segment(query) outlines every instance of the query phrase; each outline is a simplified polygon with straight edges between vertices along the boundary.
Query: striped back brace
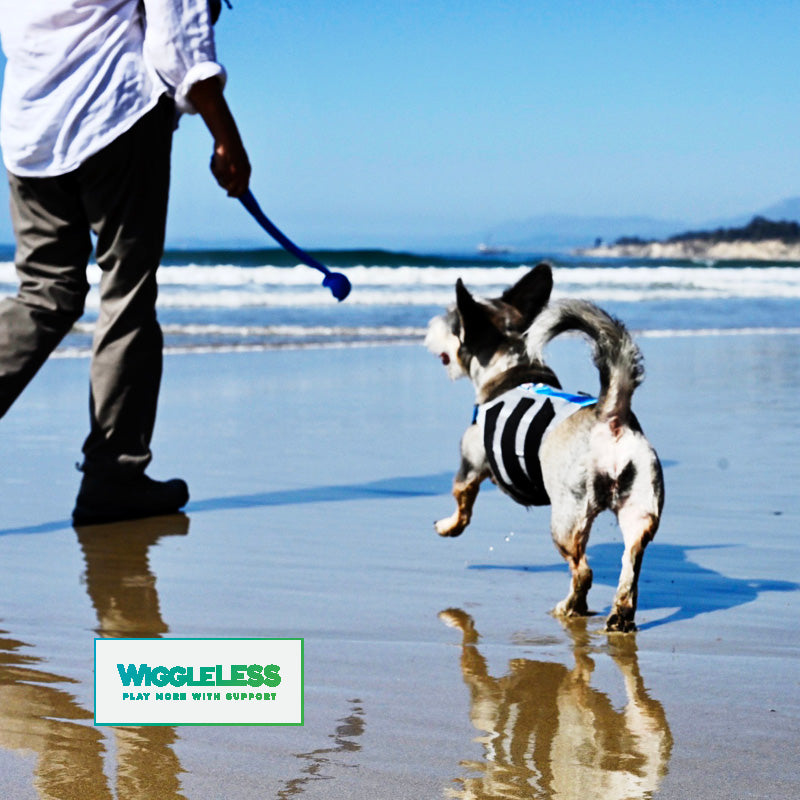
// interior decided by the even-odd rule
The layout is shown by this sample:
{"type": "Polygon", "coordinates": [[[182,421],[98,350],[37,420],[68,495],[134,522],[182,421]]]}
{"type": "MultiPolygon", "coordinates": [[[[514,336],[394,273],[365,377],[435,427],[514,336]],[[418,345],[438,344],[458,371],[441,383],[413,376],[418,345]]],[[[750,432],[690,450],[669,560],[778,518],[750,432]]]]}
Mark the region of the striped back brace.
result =
{"type": "Polygon", "coordinates": [[[596,403],[598,399],[584,395],[573,395],[543,384],[525,383],[478,407],[476,421],[482,430],[485,449],[493,477],[498,485],[515,500],[524,505],[549,505],[550,501],[544,486],[539,456],[539,449],[547,434],[579,409],[596,403]]]}

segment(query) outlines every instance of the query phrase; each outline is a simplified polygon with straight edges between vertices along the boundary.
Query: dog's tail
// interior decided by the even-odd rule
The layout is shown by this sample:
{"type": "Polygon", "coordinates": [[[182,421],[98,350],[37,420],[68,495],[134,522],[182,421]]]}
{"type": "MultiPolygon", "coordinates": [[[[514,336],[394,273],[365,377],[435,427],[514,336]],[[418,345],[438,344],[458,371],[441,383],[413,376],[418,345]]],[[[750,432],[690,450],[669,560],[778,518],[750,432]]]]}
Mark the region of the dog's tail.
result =
{"type": "Polygon", "coordinates": [[[539,314],[526,333],[526,345],[528,354],[531,359],[543,362],[543,351],[548,342],[560,334],[569,331],[577,331],[588,337],[592,342],[594,362],[598,369],[600,377],[600,392],[596,408],[600,419],[608,422],[614,434],[629,420],[633,391],[642,382],[644,375],[641,352],[624,325],[619,321],[592,303],[581,300],[563,300],[551,303],[539,314]]]}

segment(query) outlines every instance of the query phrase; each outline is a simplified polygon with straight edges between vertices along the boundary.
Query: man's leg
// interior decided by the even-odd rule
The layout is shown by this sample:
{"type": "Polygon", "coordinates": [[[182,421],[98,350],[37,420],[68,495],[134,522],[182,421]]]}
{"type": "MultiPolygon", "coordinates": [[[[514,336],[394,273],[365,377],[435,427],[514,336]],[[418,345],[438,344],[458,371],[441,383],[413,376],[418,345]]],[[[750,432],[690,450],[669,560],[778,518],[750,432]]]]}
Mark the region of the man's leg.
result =
{"type": "Polygon", "coordinates": [[[20,286],[17,296],[0,300],[0,416],[4,415],[59,342],[82,314],[87,291],[86,266],[91,249],[88,221],[81,205],[74,173],[63,176],[47,178],[21,178],[9,174],[11,218],[17,244],[15,259],[20,286]]]}
{"type": "Polygon", "coordinates": [[[93,342],[90,403],[91,431],[83,447],[86,471],[142,473],[152,457],[149,446],[155,420],[162,365],[162,335],[156,316],[156,273],[163,251],[169,180],[169,168],[172,119],[168,104],[157,106],[118,139],[78,169],[84,205],[97,238],[96,259],[102,271],[100,287],[101,305],[93,342]]]}
{"type": "Polygon", "coordinates": [[[154,425],[162,366],[162,335],[156,316],[156,272],[163,250],[169,182],[170,153],[174,114],[171,102],[163,101],[124,134],[78,169],[84,207],[97,237],[96,258],[102,272],[100,288],[101,306],[93,342],[90,402],[91,430],[84,444],[84,477],[74,516],[84,522],[126,518],[174,512],[189,499],[183,481],[153,482],[143,474],[151,459],[150,443],[154,425]]]}

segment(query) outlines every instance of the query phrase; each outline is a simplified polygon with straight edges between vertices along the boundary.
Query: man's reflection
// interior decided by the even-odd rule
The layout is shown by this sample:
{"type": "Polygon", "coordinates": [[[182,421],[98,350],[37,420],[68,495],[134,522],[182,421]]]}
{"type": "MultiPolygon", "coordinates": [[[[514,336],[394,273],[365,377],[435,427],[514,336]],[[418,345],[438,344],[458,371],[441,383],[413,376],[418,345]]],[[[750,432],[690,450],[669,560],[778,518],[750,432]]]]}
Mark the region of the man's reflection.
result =
{"type": "Polygon", "coordinates": [[[479,637],[471,617],[460,609],[448,609],[439,615],[444,622],[462,632],[461,670],[470,692],[470,717],[474,726],[484,734],[477,740],[484,746],[484,760],[461,762],[475,776],[456,779],[457,788],[447,790],[448,796],[472,800],[505,798],[561,800],[595,798],[606,800],[634,800],[652,796],[666,773],[673,740],[662,706],[648,695],[639,671],[635,635],[611,636],[603,647],[591,647],[585,619],[564,623],[573,643],[574,665],[571,669],[561,663],[513,659],[505,676],[496,679],[489,674],[486,660],[477,647],[479,637]],[[627,702],[621,710],[615,709],[607,695],[590,686],[594,663],[590,653],[608,653],[623,679],[627,702]]]}
{"type": "Polygon", "coordinates": [[[171,516],[151,518],[137,521],[79,527],[74,528],[85,559],[85,585],[98,619],[97,633],[103,637],[125,638],[132,637],[158,637],[167,632],[168,627],[161,617],[155,577],[150,568],[148,551],[161,537],[188,534],[189,519],[180,514],[171,516]]]}
{"type": "MultiPolygon", "coordinates": [[[[150,569],[148,551],[163,536],[188,534],[189,518],[179,514],[135,521],[75,528],[86,563],[85,580],[87,591],[97,615],[99,636],[112,638],[159,637],[169,630],[161,616],[155,578],[150,569]]],[[[117,753],[117,797],[121,800],[185,800],[179,790],[181,766],[172,746],[178,737],[175,727],[163,726],[112,727],[117,753]]]]}
{"type": "Polygon", "coordinates": [[[92,713],[83,708],[71,693],[59,687],[75,681],[42,669],[42,659],[27,652],[29,645],[7,635],[7,631],[0,631],[0,748],[31,752],[37,755],[34,777],[35,785],[42,798],[76,797],[109,800],[111,796],[103,770],[103,756],[105,749],[100,730],[91,726],[92,713]]]}
{"type": "MultiPolygon", "coordinates": [[[[79,798],[83,800],[109,800],[113,795],[120,800],[185,800],[180,790],[181,767],[172,747],[177,737],[175,728],[158,726],[97,728],[92,725],[93,714],[81,706],[77,698],[63,687],[76,681],[43,669],[45,660],[29,653],[30,645],[0,632],[0,746],[12,750],[33,751],[37,756],[33,782],[40,798],[79,798]],[[108,742],[103,733],[113,737],[116,751],[116,787],[113,793],[103,767],[108,742]]],[[[190,520],[181,514],[172,516],[75,529],[85,558],[85,584],[98,620],[97,634],[106,637],[159,637],[168,630],[160,614],[154,576],[149,568],[148,551],[162,536],[187,534],[190,520]]]]}

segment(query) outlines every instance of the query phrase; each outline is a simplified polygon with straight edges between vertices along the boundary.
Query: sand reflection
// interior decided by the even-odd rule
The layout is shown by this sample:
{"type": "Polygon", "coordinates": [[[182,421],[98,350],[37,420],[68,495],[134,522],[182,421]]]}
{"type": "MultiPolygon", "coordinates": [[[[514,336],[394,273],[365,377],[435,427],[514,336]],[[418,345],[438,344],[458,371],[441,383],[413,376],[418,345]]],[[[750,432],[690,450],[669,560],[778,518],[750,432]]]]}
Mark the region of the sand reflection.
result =
{"type": "Polygon", "coordinates": [[[490,800],[497,798],[535,800],[567,800],[597,797],[606,800],[637,800],[651,797],[666,774],[673,740],[662,705],[649,696],[639,670],[635,635],[604,637],[602,645],[592,645],[584,620],[577,620],[565,626],[572,640],[574,663],[572,669],[558,662],[515,659],[509,662],[507,674],[497,679],[489,674],[487,662],[477,646],[479,637],[471,617],[460,609],[442,611],[439,618],[462,633],[461,669],[470,693],[470,719],[480,732],[485,758],[461,763],[473,775],[456,779],[445,796],[467,800],[490,800]],[[610,657],[624,683],[625,706],[617,710],[608,695],[590,686],[595,665],[593,654],[610,657]]]}
{"type": "MultiPolygon", "coordinates": [[[[177,736],[175,728],[163,726],[94,728],[93,717],[64,686],[76,681],[43,668],[45,659],[25,653],[31,645],[0,633],[0,746],[12,750],[33,751],[37,756],[33,783],[41,799],[60,798],[139,800],[186,800],[180,790],[181,766],[172,748],[177,736]],[[116,767],[111,781],[103,767],[111,745],[116,753],[116,767]]],[[[154,576],[149,567],[148,549],[164,536],[187,534],[189,521],[183,514],[131,522],[75,528],[85,560],[85,585],[98,619],[97,635],[104,637],[159,637],[169,629],[161,616],[154,576]]]]}

